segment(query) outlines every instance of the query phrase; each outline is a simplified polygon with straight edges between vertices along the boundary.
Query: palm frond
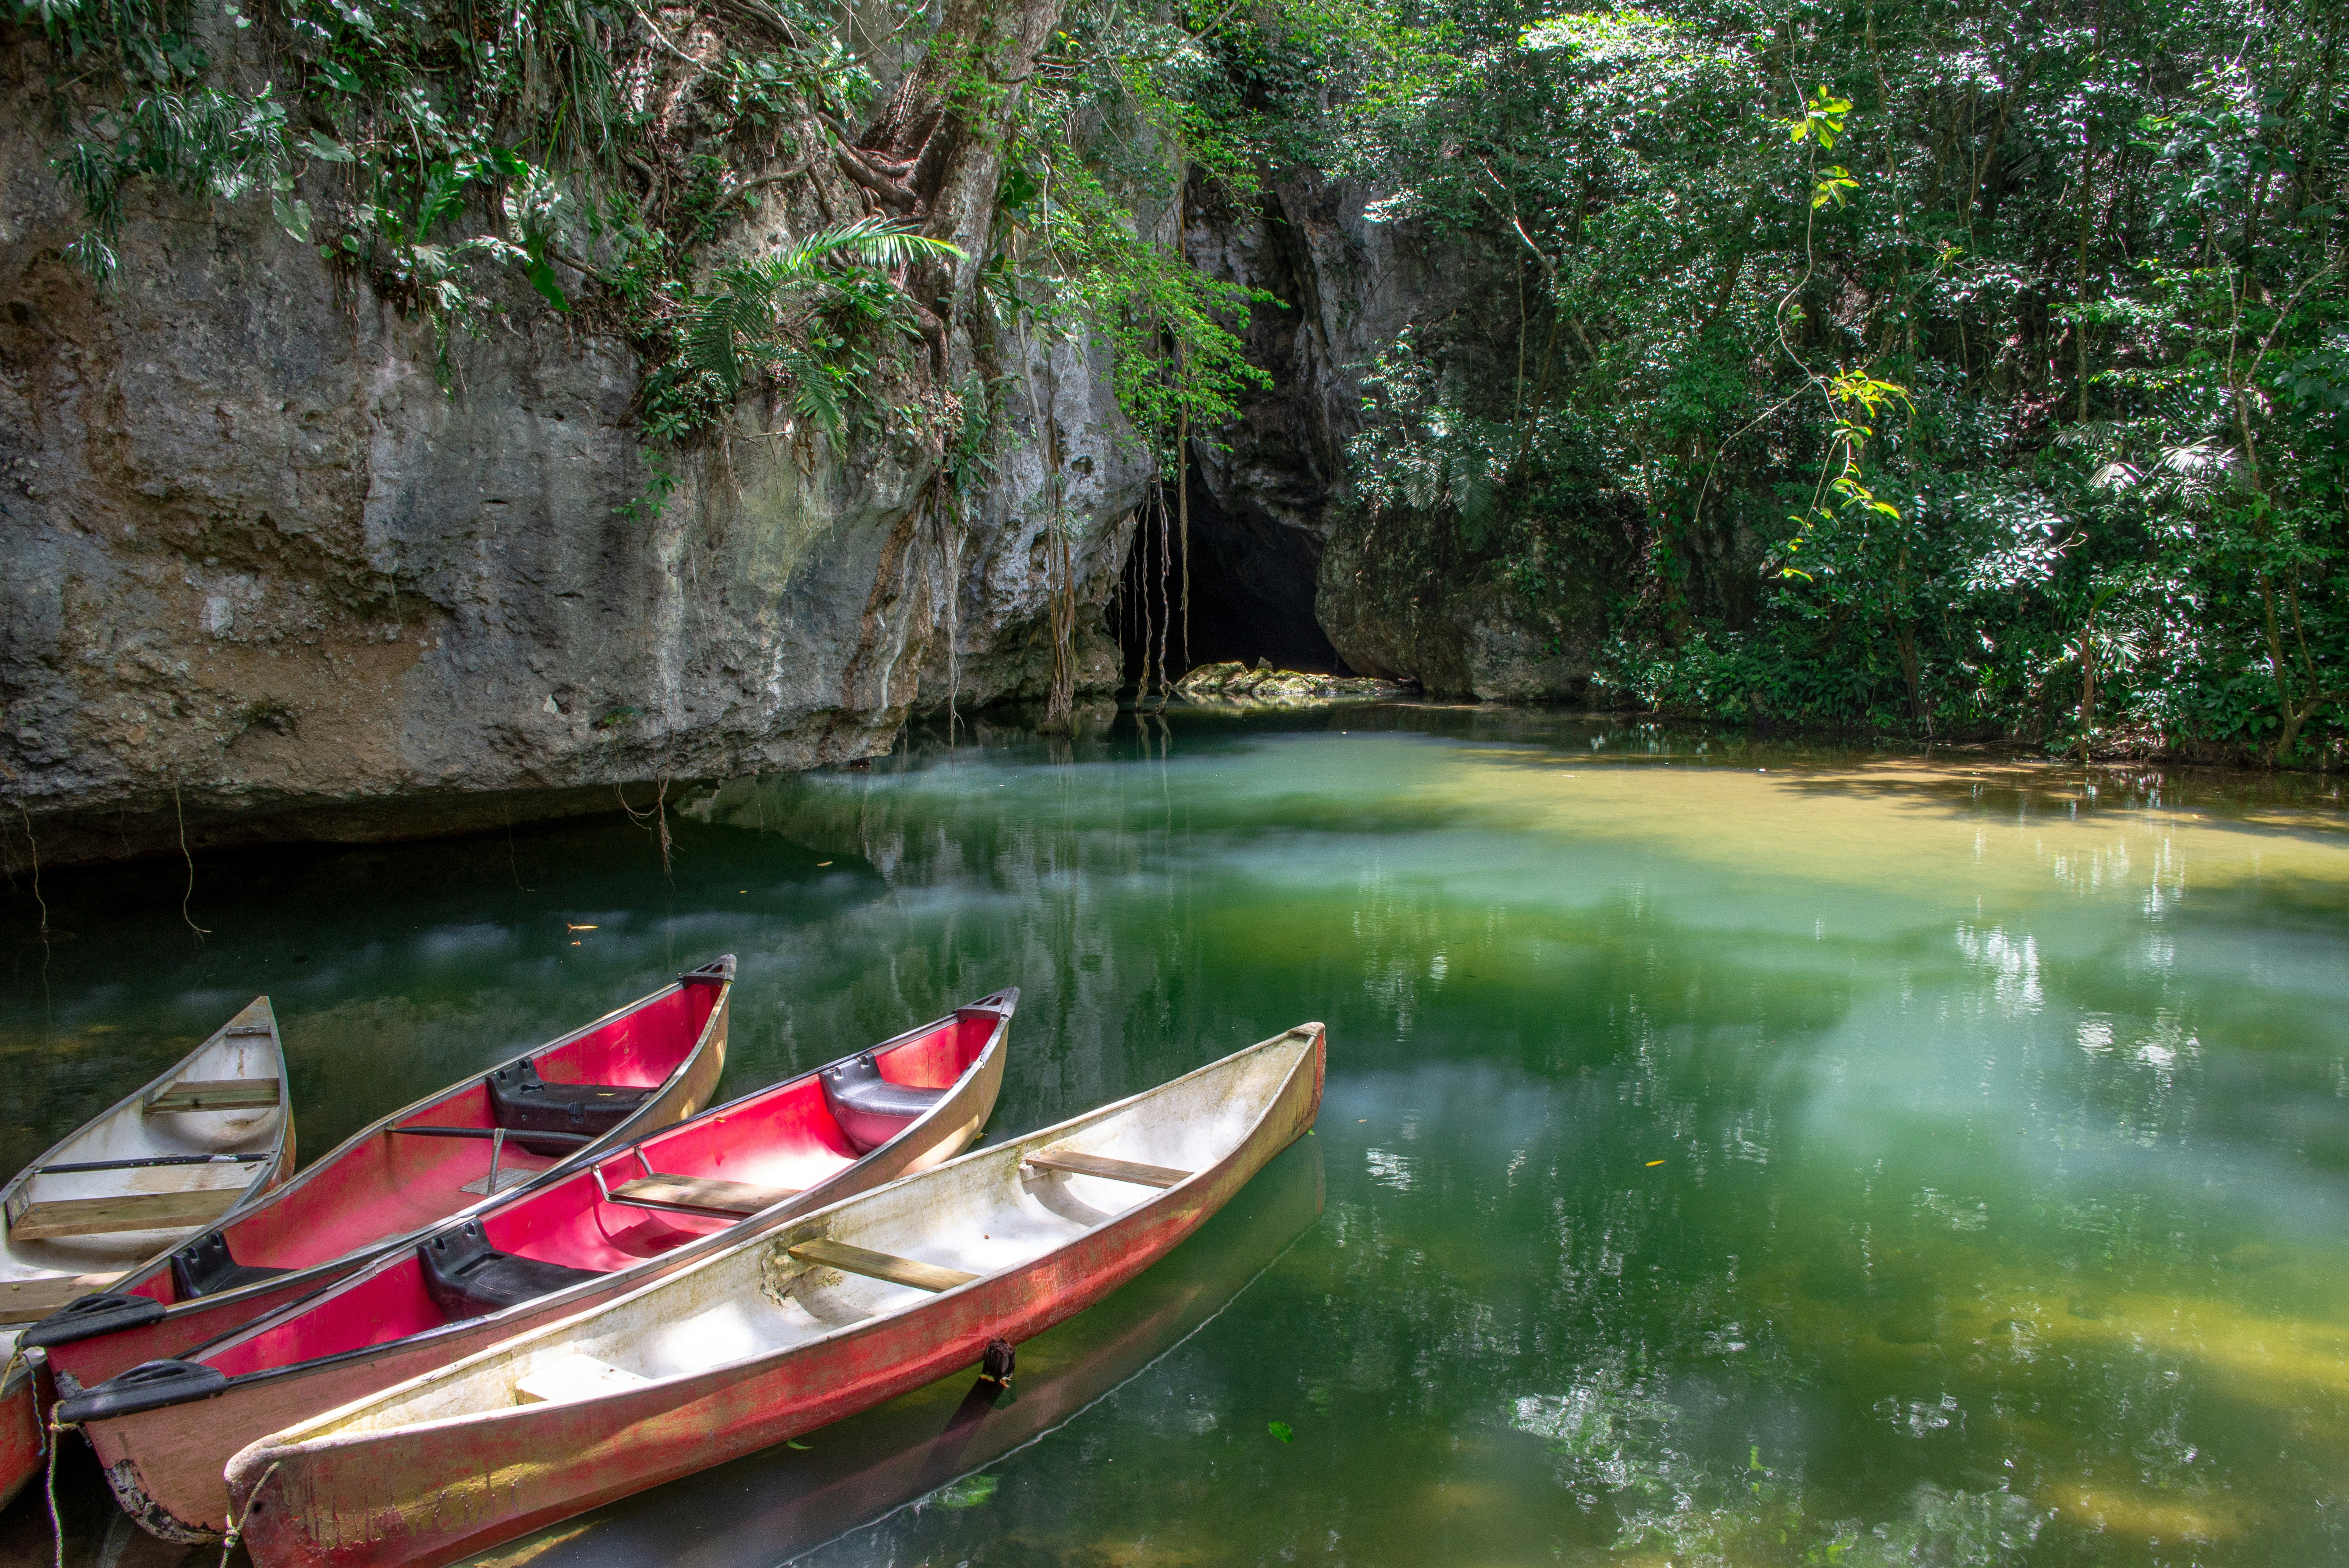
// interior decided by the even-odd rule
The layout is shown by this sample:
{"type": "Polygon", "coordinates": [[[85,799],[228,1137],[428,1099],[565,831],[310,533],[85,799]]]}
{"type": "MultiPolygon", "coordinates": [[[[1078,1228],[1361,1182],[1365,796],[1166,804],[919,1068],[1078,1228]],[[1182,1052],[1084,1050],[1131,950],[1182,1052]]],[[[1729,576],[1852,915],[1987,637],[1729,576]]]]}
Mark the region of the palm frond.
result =
{"type": "Polygon", "coordinates": [[[894,221],[870,217],[814,232],[758,263],[779,280],[815,278],[824,267],[844,262],[876,268],[895,268],[922,256],[960,257],[965,253],[952,243],[927,236],[894,221]]]}
{"type": "MultiPolygon", "coordinates": [[[[746,346],[779,354],[779,308],[787,296],[809,289],[840,289],[860,271],[870,273],[902,265],[920,256],[961,256],[959,248],[886,221],[868,218],[812,232],[773,254],[730,264],[717,272],[713,292],[694,296],[679,323],[684,356],[697,369],[711,374],[730,395],[740,387],[742,376],[741,355],[746,346]]],[[[831,428],[838,419],[807,411],[831,428]]]]}

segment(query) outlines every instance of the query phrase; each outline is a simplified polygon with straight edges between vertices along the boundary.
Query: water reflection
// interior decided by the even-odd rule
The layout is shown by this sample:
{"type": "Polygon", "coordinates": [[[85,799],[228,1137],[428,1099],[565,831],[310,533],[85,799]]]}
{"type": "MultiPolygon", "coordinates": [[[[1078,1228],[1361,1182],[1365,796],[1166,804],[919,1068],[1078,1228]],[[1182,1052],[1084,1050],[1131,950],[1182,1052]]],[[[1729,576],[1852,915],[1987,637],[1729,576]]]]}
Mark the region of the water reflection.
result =
{"type": "MultiPolygon", "coordinates": [[[[1032,1383],[971,1430],[1042,1434],[978,1460],[935,1447],[968,1383],[932,1388],[873,1426],[648,1496],[532,1546],[545,1562],[898,1563],[2262,1563],[2344,1561],[2349,1499],[2349,843],[2330,780],[2230,781],[1775,747],[1501,711],[1381,708],[1266,721],[1185,715],[1046,745],[999,733],[987,750],[923,743],[870,772],[735,783],[687,799],[666,874],[652,839],[625,820],[440,846],[278,857],[199,913],[216,934],[197,952],[178,920],[176,872],[129,870],[44,883],[73,942],[18,944],[0,1019],[0,1133],[22,1159],[258,988],[279,1001],[309,1148],[386,1104],[633,995],[706,951],[742,954],[730,1089],[806,1065],[1005,982],[1024,990],[995,1137],[1138,1089],[1308,1016],[1330,1023],[1326,1213],[1264,1274],[1169,1352],[1066,1419],[1032,1383]]],[[[1102,1346],[1161,1311],[1141,1297],[1071,1336],[1102,1346]]],[[[0,1521],[0,1553],[37,1546],[20,1507],[0,1521]]]]}

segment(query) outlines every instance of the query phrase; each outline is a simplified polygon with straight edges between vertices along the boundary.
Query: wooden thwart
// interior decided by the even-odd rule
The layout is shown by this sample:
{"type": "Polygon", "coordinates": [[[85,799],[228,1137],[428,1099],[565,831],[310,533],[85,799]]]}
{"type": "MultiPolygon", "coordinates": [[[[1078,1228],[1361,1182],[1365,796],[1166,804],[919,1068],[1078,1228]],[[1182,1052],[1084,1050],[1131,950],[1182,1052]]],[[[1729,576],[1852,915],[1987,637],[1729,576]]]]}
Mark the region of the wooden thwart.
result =
{"type": "Polygon", "coordinates": [[[8,1228],[16,1241],[46,1240],[152,1230],[190,1229],[208,1224],[226,1212],[247,1195],[247,1189],[242,1186],[160,1193],[145,1193],[36,1202],[28,1205],[8,1228]]]}
{"type": "Polygon", "coordinates": [[[1157,1188],[1169,1188],[1189,1178],[1194,1172],[1069,1151],[1050,1150],[1029,1157],[1022,1162],[1030,1168],[1084,1175],[1157,1188]]]}
{"type": "Polygon", "coordinates": [[[817,1238],[789,1247],[788,1254],[802,1261],[931,1292],[944,1292],[979,1277],[973,1274],[949,1269],[872,1251],[826,1238],[817,1238]]]}
{"type": "Polygon", "coordinates": [[[0,1325],[36,1322],[84,1295],[103,1290],[121,1275],[109,1274],[68,1275],[0,1281],[0,1325]]]}
{"type": "Polygon", "coordinates": [[[168,1086],[147,1102],[145,1109],[150,1113],[166,1113],[262,1109],[275,1107],[279,1102],[280,1084],[276,1078],[220,1080],[181,1080],[168,1086]]]}
{"type": "Polygon", "coordinates": [[[515,1381],[518,1403],[555,1402],[591,1398],[650,1381],[646,1377],[582,1354],[573,1354],[515,1381]]]}
{"type": "Polygon", "coordinates": [[[684,1175],[657,1173],[611,1188],[609,1196],[612,1202],[647,1207],[677,1209],[748,1216],[798,1194],[799,1190],[776,1188],[684,1175]]]}

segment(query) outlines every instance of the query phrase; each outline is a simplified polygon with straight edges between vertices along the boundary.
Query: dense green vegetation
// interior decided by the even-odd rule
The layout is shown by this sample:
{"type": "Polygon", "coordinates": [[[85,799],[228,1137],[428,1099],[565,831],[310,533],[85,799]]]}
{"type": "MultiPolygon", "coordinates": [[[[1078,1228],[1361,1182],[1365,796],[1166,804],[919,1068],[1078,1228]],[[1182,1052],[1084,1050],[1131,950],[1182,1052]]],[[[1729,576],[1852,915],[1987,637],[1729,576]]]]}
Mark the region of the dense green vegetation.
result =
{"type": "Polygon", "coordinates": [[[1511,565],[1531,617],[1614,539],[1634,562],[1616,582],[1600,685],[1620,699],[1685,713],[2082,747],[2306,759],[2338,750],[2349,677],[2349,311],[2343,286],[2344,9],[2321,3],[2093,0],[2061,5],[1674,3],[1590,15],[1475,0],[1333,15],[1303,8],[1237,65],[1324,166],[1373,186],[1383,215],[1507,252],[1520,299],[1516,341],[1486,347],[1487,374],[1461,374],[1464,349],[1399,341],[1371,382],[1379,410],[1355,453],[1362,503],[1430,562],[1482,552],[1511,565]]]}
{"type": "Polygon", "coordinates": [[[98,279],[113,273],[125,192],[142,183],[269,203],[278,223],[450,340],[517,309],[584,313],[640,345],[643,422],[657,453],[702,440],[750,379],[783,389],[812,430],[896,430],[933,446],[961,492],[978,472],[1038,335],[1094,332],[1113,349],[1120,397],[1171,484],[1185,438],[1213,439],[1255,380],[1235,332],[1247,296],[1191,264],[1174,216],[1185,195],[1235,207],[1298,170],[1359,182],[1378,219],[1492,284],[1476,331],[1432,315],[1384,349],[1350,480],[1392,594],[1475,560],[1506,571],[1527,622],[1575,636],[1557,605],[1604,598],[1599,697],[1694,717],[2302,762],[2337,754],[2349,730],[2349,309],[2343,285],[2344,8],[2313,0],[2078,0],[2062,6],[1688,0],[1588,14],[1510,0],[1180,2],[958,0],[929,38],[910,9],[881,32],[784,0],[715,0],[660,11],[605,0],[15,0],[17,36],[46,41],[61,175],[88,215],[75,258],[98,279]],[[777,200],[800,240],[782,255],[744,260],[732,238],[777,200]],[[979,255],[942,196],[960,169],[993,192],[979,255]],[[917,101],[879,99],[875,83],[911,57],[917,101]]]}

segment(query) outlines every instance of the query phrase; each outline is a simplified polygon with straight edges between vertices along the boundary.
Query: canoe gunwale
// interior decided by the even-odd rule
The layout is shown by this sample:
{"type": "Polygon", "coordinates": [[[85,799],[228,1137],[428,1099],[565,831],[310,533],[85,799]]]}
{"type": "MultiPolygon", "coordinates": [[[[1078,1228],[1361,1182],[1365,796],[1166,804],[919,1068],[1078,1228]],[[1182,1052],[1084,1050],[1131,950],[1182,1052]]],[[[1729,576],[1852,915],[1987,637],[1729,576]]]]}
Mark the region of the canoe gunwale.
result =
{"type": "MultiPolygon", "coordinates": [[[[982,1126],[999,1089],[1001,1052],[1016,1005],[1017,988],[1011,988],[1012,1005],[999,1008],[978,1003],[873,1047],[836,1058],[844,1061],[868,1051],[877,1053],[916,1037],[967,1013],[993,1012],[997,1017],[991,1038],[951,1087],[949,1094],[885,1142],[823,1182],[667,1253],[646,1259],[642,1268],[650,1270],[658,1264],[662,1278],[709,1255],[756,1239],[761,1233],[862,1192],[823,1196],[825,1189],[914,1141],[944,1117],[978,1109],[982,1126]],[[984,1107],[972,1107],[968,1102],[984,1088],[984,1107]]],[[[221,1394],[347,1366],[398,1349],[403,1351],[476,1328],[484,1318],[461,1319],[398,1340],[231,1377],[221,1394]]],[[[182,1354],[191,1361],[258,1333],[314,1305],[345,1283],[340,1281],[182,1354]]],[[[699,1113],[701,1119],[718,1115],[792,1087],[833,1064],[828,1062],[802,1075],[745,1093],[699,1113]]],[[[590,1280],[485,1317],[516,1315],[570,1298],[580,1298],[610,1286],[590,1280]]],[[[347,1277],[353,1284],[375,1270],[397,1265],[401,1247],[395,1246],[347,1277]]],[[[551,1183],[536,1181],[497,1195],[502,1202],[512,1201],[551,1183]]],[[[413,1238],[419,1244],[430,1234],[479,1215],[469,1210],[467,1216],[457,1217],[413,1238]]],[[[624,1146],[602,1150],[599,1160],[626,1151],[624,1146]]],[[[575,1178],[582,1171],[566,1166],[564,1175],[575,1178]]],[[[656,1134],[649,1131],[634,1141],[639,1143],[656,1134]]]]}
{"type": "MultiPolygon", "coordinates": [[[[1023,1274],[1045,1271],[1074,1246],[1183,1205],[1193,1194],[1228,1177],[1232,1168],[1257,1150],[1264,1128],[1294,1089],[1297,1073],[1310,1064],[1317,1069],[1311,1101],[1319,1106],[1319,1051],[1311,1048],[1267,1099],[1256,1121],[1222,1158],[1062,1244],[907,1305],[906,1309],[846,1324],[807,1340],[631,1386],[623,1392],[563,1403],[563,1409],[643,1398],[695,1380],[734,1381],[748,1368],[833,1351],[847,1341],[899,1328],[909,1315],[945,1309],[973,1294],[1002,1288],[1023,1274]]],[[[927,1171],[916,1172],[800,1217],[792,1225],[742,1240],[740,1246],[783,1245],[819,1236],[835,1209],[877,1197],[903,1184],[968,1161],[1002,1157],[1069,1136],[1072,1129],[1105,1120],[1191,1079],[1226,1067],[1236,1057],[1321,1032],[1321,1026],[1309,1023],[1126,1098],[999,1145],[968,1152],[927,1171]]],[[[382,1438],[525,1418],[546,1411],[543,1405],[521,1405],[492,1411],[476,1411],[364,1432],[285,1440],[306,1428],[326,1426],[350,1412],[510,1350],[509,1340],[453,1364],[319,1416],[253,1444],[231,1461],[232,1475],[249,1454],[256,1465],[300,1449],[320,1450],[359,1445],[382,1438]]],[[[597,1313],[616,1311],[643,1295],[676,1284],[682,1270],[580,1314],[540,1328],[523,1337],[554,1337],[597,1313]]],[[[1103,1293],[1143,1265],[1115,1274],[1103,1293]]],[[[232,1496],[241,1508],[247,1505],[232,1480],[232,1496]]],[[[713,1256],[696,1266],[713,1266],[719,1259],[713,1256]]]]}

